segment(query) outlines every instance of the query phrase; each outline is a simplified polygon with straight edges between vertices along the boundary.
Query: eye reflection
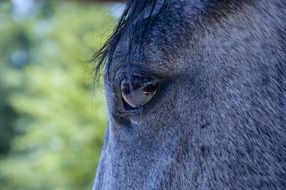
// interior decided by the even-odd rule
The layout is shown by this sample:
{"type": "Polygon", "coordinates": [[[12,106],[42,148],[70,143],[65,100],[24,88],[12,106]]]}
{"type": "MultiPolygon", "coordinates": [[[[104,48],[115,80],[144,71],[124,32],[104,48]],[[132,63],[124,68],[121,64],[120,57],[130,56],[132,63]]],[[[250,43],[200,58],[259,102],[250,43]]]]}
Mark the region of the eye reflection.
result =
{"type": "Polygon", "coordinates": [[[123,99],[127,104],[133,108],[141,107],[142,106],[148,103],[155,95],[157,91],[158,87],[158,81],[147,77],[137,76],[132,76],[121,81],[121,92],[123,99]]]}

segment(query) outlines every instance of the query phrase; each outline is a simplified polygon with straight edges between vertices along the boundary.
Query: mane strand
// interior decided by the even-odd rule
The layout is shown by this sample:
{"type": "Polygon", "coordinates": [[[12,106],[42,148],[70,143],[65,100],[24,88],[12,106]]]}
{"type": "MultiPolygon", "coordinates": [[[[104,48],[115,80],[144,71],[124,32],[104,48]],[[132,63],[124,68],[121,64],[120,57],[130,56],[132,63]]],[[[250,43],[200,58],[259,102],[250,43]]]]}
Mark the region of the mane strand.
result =
{"type": "MultiPolygon", "coordinates": [[[[128,0],[126,7],[115,28],[111,35],[101,48],[97,51],[95,53],[92,57],[91,61],[95,63],[94,67],[93,72],[94,79],[98,79],[101,68],[105,65],[108,73],[110,65],[112,61],[113,55],[117,46],[123,35],[126,31],[132,25],[136,22],[134,29],[132,32],[132,36],[129,45],[128,51],[127,53],[129,58],[133,47],[133,43],[135,38],[141,42],[140,49],[141,51],[141,46],[143,43],[143,38],[145,34],[150,23],[150,19],[155,10],[156,6],[161,0],[128,0]],[[149,7],[150,9],[147,17],[147,21],[142,25],[142,20],[146,18],[144,18],[144,13],[149,7]]],[[[160,9],[159,13],[164,6],[166,0],[163,0],[163,4],[160,9]]]]}

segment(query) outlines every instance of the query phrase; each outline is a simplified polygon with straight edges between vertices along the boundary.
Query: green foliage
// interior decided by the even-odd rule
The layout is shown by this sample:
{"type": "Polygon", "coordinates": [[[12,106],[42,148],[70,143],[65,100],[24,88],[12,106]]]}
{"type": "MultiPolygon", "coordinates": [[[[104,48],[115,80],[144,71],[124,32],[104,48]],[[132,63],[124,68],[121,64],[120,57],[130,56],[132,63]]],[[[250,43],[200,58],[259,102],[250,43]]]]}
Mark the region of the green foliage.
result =
{"type": "Polygon", "coordinates": [[[93,80],[90,74],[92,68],[87,64],[83,64],[93,50],[89,47],[92,42],[94,47],[98,47],[112,28],[114,21],[112,17],[107,14],[106,8],[95,4],[81,4],[70,1],[39,1],[40,3],[34,5],[33,11],[19,16],[12,14],[14,7],[8,2],[0,4],[0,112],[0,189],[11,190],[17,189],[26,190],[66,190],[91,189],[103,141],[106,123],[106,115],[105,102],[102,89],[96,88],[96,92],[92,93],[93,80]]]}

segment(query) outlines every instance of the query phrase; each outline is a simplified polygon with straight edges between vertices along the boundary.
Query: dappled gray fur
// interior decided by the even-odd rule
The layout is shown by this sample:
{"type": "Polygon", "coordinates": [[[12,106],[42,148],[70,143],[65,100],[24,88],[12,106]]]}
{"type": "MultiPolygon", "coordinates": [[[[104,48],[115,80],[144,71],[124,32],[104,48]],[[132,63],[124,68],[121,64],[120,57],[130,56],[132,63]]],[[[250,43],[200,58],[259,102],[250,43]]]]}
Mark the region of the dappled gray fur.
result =
{"type": "Polygon", "coordinates": [[[137,21],[144,25],[146,18],[138,20],[128,27],[121,37],[105,75],[105,85],[109,116],[109,124],[93,190],[106,189],[124,190],[133,189],[215,189],[272,189],[279,190],[286,189],[286,0],[166,0],[164,7],[158,15],[152,13],[143,41],[134,39],[131,51],[129,45],[137,21]],[[119,116],[118,112],[124,108],[119,87],[120,81],[115,76],[123,69],[131,74],[135,71],[140,71],[164,80],[155,96],[138,114],[119,116]]]}

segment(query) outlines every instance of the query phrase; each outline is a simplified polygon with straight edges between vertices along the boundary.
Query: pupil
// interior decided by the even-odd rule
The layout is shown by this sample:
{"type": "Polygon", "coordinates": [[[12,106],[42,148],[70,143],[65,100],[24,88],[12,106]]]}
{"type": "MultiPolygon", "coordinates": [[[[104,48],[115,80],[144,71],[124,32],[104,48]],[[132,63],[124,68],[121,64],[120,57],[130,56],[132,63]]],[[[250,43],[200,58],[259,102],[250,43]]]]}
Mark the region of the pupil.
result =
{"type": "Polygon", "coordinates": [[[147,93],[152,93],[157,90],[158,87],[157,84],[151,84],[143,88],[143,91],[147,93]]]}

